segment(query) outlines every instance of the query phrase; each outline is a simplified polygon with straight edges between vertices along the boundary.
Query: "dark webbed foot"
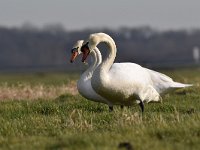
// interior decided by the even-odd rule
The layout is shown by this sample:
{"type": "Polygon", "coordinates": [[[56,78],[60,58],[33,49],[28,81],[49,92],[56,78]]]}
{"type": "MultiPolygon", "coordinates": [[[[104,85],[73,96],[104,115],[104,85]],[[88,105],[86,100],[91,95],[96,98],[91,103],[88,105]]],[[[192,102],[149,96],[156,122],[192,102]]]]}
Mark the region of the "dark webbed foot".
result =
{"type": "Polygon", "coordinates": [[[109,112],[112,112],[113,110],[113,106],[109,106],[109,112]]]}
{"type": "Polygon", "coordinates": [[[144,111],[144,105],[143,101],[140,100],[140,101],[139,105],[143,114],[144,111]]]}

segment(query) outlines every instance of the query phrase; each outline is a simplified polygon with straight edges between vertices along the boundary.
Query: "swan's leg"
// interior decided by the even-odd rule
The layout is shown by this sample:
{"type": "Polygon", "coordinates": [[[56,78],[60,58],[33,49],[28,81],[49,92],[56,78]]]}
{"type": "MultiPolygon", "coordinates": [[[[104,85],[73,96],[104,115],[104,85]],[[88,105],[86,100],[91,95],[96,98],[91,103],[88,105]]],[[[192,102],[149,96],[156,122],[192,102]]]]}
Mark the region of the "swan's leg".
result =
{"type": "Polygon", "coordinates": [[[113,110],[113,106],[109,106],[109,112],[112,112],[113,110]]]}
{"type": "Polygon", "coordinates": [[[144,104],[142,100],[140,100],[139,105],[143,114],[144,111],[144,104]]]}

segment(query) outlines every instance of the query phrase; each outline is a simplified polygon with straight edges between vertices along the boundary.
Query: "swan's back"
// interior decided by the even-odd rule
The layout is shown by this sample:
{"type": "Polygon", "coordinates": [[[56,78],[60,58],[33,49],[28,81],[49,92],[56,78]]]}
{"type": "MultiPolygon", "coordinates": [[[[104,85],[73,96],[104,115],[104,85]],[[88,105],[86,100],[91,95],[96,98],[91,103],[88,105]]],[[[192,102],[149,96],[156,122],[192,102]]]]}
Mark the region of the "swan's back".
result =
{"type": "Polygon", "coordinates": [[[133,63],[114,63],[109,71],[108,75],[109,77],[110,83],[112,83],[114,88],[118,89],[119,87],[119,91],[122,90],[130,91],[130,93],[133,91],[138,91],[139,94],[139,90],[145,85],[150,85],[152,84],[150,76],[148,73],[144,68],[137,64],[133,63]]]}
{"type": "Polygon", "coordinates": [[[137,64],[133,63],[128,63],[128,62],[126,63],[114,63],[111,68],[109,72],[110,75],[111,73],[111,77],[116,77],[114,76],[119,77],[121,79],[125,79],[127,81],[134,80],[132,79],[137,80],[141,80],[145,82],[146,82],[147,79],[149,82],[150,77],[148,73],[144,68],[137,64]],[[117,76],[116,75],[117,73],[117,76]],[[144,78],[145,77],[147,78],[144,78]]]}

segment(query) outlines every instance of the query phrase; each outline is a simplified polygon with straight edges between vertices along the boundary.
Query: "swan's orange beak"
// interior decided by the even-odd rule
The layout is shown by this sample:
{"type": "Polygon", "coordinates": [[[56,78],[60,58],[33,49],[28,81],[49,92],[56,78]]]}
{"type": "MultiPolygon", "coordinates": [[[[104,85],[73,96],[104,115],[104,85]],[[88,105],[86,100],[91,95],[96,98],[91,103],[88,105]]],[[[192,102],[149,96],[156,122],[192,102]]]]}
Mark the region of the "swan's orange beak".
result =
{"type": "Polygon", "coordinates": [[[74,51],[71,56],[70,62],[73,63],[75,59],[78,55],[78,52],[76,51],[74,51]]]}
{"type": "Polygon", "coordinates": [[[90,52],[90,50],[89,49],[84,47],[84,48],[81,49],[82,53],[83,53],[82,58],[82,62],[86,62],[85,61],[87,58],[90,52]]]}

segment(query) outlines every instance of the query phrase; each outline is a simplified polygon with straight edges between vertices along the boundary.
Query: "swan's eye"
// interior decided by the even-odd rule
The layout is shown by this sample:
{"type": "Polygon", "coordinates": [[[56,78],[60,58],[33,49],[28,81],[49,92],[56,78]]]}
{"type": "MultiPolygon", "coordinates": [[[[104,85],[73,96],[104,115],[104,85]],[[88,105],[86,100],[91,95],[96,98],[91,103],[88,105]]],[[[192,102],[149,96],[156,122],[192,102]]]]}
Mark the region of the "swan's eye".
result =
{"type": "Polygon", "coordinates": [[[80,47],[75,47],[77,48],[73,48],[71,51],[71,53],[73,53],[79,50],[77,49],[80,47]]]}

